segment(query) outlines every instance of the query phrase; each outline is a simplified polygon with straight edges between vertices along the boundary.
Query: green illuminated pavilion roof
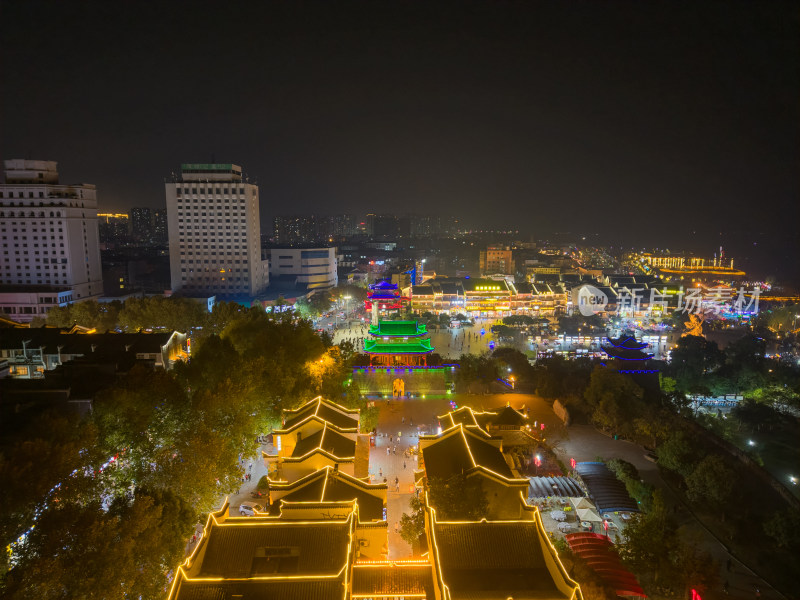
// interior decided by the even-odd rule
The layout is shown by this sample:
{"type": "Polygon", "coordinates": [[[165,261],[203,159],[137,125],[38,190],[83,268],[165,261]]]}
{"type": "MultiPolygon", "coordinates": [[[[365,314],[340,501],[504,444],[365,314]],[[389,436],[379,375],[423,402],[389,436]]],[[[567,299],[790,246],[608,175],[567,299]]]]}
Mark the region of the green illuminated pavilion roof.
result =
{"type": "Polygon", "coordinates": [[[367,339],[364,343],[364,351],[368,354],[424,354],[433,352],[434,348],[432,347],[430,339],[416,339],[406,342],[394,341],[384,341],[380,339],[367,339]]]}
{"type": "Polygon", "coordinates": [[[378,325],[371,325],[369,329],[370,336],[396,336],[401,337],[427,335],[427,331],[426,326],[416,321],[408,320],[399,320],[395,321],[380,321],[378,325]]]}

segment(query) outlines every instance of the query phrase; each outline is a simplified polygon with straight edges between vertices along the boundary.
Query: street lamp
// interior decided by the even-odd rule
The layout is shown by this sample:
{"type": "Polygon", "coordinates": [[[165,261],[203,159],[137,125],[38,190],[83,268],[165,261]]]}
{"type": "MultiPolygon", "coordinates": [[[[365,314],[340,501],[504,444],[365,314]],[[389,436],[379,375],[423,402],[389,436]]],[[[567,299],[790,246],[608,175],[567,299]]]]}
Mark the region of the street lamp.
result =
{"type": "Polygon", "coordinates": [[[351,298],[351,296],[347,295],[342,297],[345,301],[345,310],[346,316],[349,311],[349,301],[351,298]]]}

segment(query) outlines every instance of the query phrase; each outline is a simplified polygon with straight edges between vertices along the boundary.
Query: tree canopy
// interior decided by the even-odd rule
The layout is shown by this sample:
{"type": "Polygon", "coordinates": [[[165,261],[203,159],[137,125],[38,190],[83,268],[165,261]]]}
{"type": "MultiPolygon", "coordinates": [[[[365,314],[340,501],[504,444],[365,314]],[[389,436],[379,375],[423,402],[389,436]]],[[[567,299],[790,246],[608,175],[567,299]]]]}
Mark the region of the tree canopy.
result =
{"type": "MultiPolygon", "coordinates": [[[[366,408],[357,386],[347,386],[349,359],[336,347],[330,347],[313,330],[310,323],[287,312],[272,316],[259,309],[223,303],[201,319],[203,330],[196,329],[191,359],[168,372],[138,365],[96,396],[93,411],[82,421],[48,413],[37,414],[30,423],[20,423],[19,435],[0,448],[0,501],[0,540],[5,548],[27,530],[25,541],[13,547],[13,567],[0,582],[2,593],[11,598],[44,597],[126,598],[163,596],[169,572],[179,563],[197,517],[219,506],[224,495],[239,488],[243,472],[238,457],[251,455],[257,450],[256,437],[277,423],[282,409],[292,408],[320,393],[353,407],[366,408]]],[[[200,307],[171,299],[135,309],[143,314],[158,307],[200,307]]],[[[175,315],[160,322],[167,328],[180,326],[175,315]]]]}

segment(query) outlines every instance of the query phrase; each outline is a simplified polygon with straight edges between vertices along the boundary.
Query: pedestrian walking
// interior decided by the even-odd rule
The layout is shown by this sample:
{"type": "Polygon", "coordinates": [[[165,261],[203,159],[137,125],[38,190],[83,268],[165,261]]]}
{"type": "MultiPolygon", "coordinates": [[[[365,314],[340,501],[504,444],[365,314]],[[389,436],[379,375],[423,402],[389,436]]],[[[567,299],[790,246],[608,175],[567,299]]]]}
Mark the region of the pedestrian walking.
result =
{"type": "Polygon", "coordinates": [[[406,467],[406,463],[404,460],[403,464],[403,468],[405,471],[406,467]]]}
{"type": "Polygon", "coordinates": [[[383,477],[382,470],[382,468],[379,468],[379,477],[383,477]]]}
{"type": "Polygon", "coordinates": [[[386,452],[387,450],[387,455],[391,454],[390,453],[390,449],[387,445],[386,452]]]}
{"type": "Polygon", "coordinates": [[[395,533],[399,533],[399,523],[397,520],[395,523],[395,533]]]}
{"type": "Polygon", "coordinates": [[[756,600],[758,600],[761,598],[761,594],[760,590],[756,585],[755,590],[755,596],[756,600]]]}
{"type": "Polygon", "coordinates": [[[723,585],[723,591],[726,595],[729,593],[728,582],[727,580],[726,580],[723,585]]]}

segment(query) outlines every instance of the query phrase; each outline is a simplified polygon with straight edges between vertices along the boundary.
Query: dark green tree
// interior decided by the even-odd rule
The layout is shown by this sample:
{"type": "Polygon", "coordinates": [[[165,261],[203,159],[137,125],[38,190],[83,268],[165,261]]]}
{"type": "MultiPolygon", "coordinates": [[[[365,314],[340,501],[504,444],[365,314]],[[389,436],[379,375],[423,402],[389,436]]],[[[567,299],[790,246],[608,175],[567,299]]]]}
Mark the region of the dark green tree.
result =
{"type": "Polygon", "coordinates": [[[592,410],[591,417],[593,423],[604,430],[622,434],[627,437],[631,437],[635,434],[634,420],[643,410],[642,396],[644,391],[629,378],[611,369],[597,366],[592,373],[589,385],[584,392],[584,396],[589,406],[592,410]]]}
{"type": "Polygon", "coordinates": [[[720,367],[723,362],[724,356],[719,350],[716,343],[708,341],[704,338],[695,336],[684,336],[677,342],[677,347],[672,350],[672,358],[669,370],[676,380],[678,390],[687,392],[700,385],[706,385],[706,375],[720,367]]]}
{"type": "Polygon", "coordinates": [[[122,303],[118,301],[107,303],[99,303],[93,300],[76,303],[61,307],[54,307],[47,313],[47,324],[57,327],[69,328],[76,324],[81,326],[97,329],[100,333],[116,328],[120,311],[122,307],[122,303]]]}
{"type": "Polygon", "coordinates": [[[670,434],[666,440],[656,449],[656,454],[658,458],[658,464],[663,467],[669,469],[678,473],[685,477],[690,475],[701,458],[700,451],[696,444],[693,443],[687,434],[684,431],[678,430],[670,434]]]}
{"type": "Polygon", "coordinates": [[[428,499],[430,506],[437,510],[437,518],[441,520],[479,520],[488,516],[489,503],[479,478],[471,478],[464,475],[456,475],[447,480],[432,477],[428,482],[428,499]]]}
{"type": "Polygon", "coordinates": [[[792,507],[788,507],[781,510],[772,512],[769,517],[764,523],[763,527],[766,534],[773,539],[778,547],[784,550],[792,551],[796,557],[800,548],[800,510],[792,507]]]}
{"type": "Polygon", "coordinates": [[[534,321],[533,317],[527,315],[511,315],[503,318],[503,323],[508,326],[513,327],[517,327],[533,325],[535,321],[534,321]]]}
{"type": "MultiPolygon", "coordinates": [[[[694,502],[710,501],[721,507],[730,499],[734,487],[735,473],[719,455],[708,455],[701,460],[689,476],[685,480],[687,488],[687,497],[694,502]]],[[[726,511],[720,511],[723,519],[726,511]]]]}
{"type": "Polygon", "coordinates": [[[660,490],[654,492],[652,508],[649,512],[636,514],[627,525],[625,531],[625,540],[617,546],[621,557],[637,574],[645,574],[655,585],[666,584],[675,579],[676,571],[671,559],[679,546],[679,542],[676,525],[668,515],[660,490]]]}
{"type": "Polygon", "coordinates": [[[410,498],[409,504],[410,512],[406,513],[404,512],[400,520],[400,534],[402,539],[412,546],[412,548],[416,548],[420,545],[420,541],[425,532],[424,523],[425,519],[424,512],[424,504],[416,494],[410,498]]]}

